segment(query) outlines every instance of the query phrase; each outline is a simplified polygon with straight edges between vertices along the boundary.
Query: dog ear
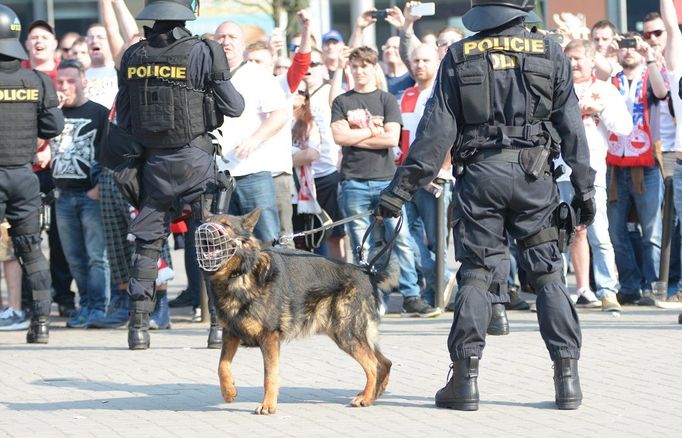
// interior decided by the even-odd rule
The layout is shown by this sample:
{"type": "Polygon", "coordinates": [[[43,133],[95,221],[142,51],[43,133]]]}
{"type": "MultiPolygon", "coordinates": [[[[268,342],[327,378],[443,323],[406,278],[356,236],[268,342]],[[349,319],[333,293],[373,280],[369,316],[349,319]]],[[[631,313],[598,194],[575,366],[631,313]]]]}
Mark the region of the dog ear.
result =
{"type": "Polygon", "coordinates": [[[258,208],[256,208],[242,218],[242,227],[250,233],[252,233],[259,219],[261,210],[258,208]]]}

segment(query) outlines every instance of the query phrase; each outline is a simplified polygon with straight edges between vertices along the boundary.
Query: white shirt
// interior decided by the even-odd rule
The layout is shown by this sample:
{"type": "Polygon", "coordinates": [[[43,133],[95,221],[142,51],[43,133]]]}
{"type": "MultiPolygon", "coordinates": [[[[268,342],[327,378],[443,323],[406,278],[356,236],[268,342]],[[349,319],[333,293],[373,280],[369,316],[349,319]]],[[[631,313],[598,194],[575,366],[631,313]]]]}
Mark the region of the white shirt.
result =
{"type": "Polygon", "coordinates": [[[235,147],[243,140],[253,135],[266,119],[268,114],[274,111],[286,108],[286,97],[275,77],[261,67],[247,62],[234,73],[231,82],[239,93],[243,96],[245,103],[245,108],[241,116],[234,118],[226,118],[223,125],[216,134],[222,148],[222,159],[218,159],[218,166],[220,170],[228,169],[233,176],[242,176],[265,171],[272,172],[291,172],[291,141],[289,132],[288,147],[283,143],[279,133],[252,150],[247,158],[243,160],[237,158],[234,152],[235,147]]]}
{"type": "Polygon", "coordinates": [[[682,77],[682,69],[674,72],[669,72],[670,84],[670,90],[674,111],[676,115],[676,129],[675,146],[674,150],[677,152],[682,152],[682,101],[679,96],[679,82],[682,77]]]}
{"type": "MultiPolygon", "coordinates": [[[[612,133],[616,135],[627,135],[633,130],[632,117],[629,112],[624,98],[613,84],[599,80],[575,83],[574,88],[580,103],[594,99],[597,107],[603,106],[603,112],[598,116],[583,116],[583,124],[590,153],[590,167],[595,170],[595,186],[606,187],[606,157],[609,137],[612,133]]],[[[571,171],[560,156],[555,162],[555,166],[563,163],[567,171],[558,181],[568,181],[571,171]]]]}
{"type": "MultiPolygon", "coordinates": [[[[675,119],[670,112],[669,103],[667,99],[666,99],[659,102],[657,106],[659,111],[659,125],[660,137],[662,141],[662,152],[671,152],[675,150],[676,134],[676,123],[675,119]]],[[[661,72],[666,84],[671,91],[672,95],[672,80],[674,80],[674,75],[664,69],[661,72]]],[[[674,87],[679,88],[679,83],[674,87]]]]}
{"type": "Polygon", "coordinates": [[[105,66],[103,67],[91,67],[86,70],[87,85],[86,90],[86,94],[89,99],[104,106],[108,109],[111,109],[115,101],[118,89],[118,75],[114,66],[105,66]]]}
{"type": "Polygon", "coordinates": [[[312,167],[316,178],[318,178],[329,175],[336,171],[339,162],[340,148],[334,141],[331,129],[331,107],[329,102],[329,98],[331,85],[325,84],[320,87],[317,91],[311,90],[310,103],[311,111],[315,122],[319,130],[320,144],[319,148],[320,158],[312,163],[312,167]]]}

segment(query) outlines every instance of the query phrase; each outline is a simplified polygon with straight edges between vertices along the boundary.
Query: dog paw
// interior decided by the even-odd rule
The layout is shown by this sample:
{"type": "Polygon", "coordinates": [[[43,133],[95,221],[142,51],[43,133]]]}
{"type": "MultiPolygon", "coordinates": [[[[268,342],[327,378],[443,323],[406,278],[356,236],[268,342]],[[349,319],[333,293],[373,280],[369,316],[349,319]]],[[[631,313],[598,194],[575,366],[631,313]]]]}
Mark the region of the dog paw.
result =
{"type": "Polygon", "coordinates": [[[362,393],[357,396],[351,401],[351,406],[356,407],[367,407],[372,405],[374,401],[373,399],[365,397],[362,393]]]}
{"type": "Polygon", "coordinates": [[[236,387],[232,386],[231,387],[227,387],[221,388],[221,390],[222,396],[225,402],[230,403],[234,401],[237,396],[237,391],[236,387]]]}
{"type": "Polygon", "coordinates": [[[274,404],[263,403],[257,407],[254,413],[258,415],[266,415],[275,414],[277,406],[274,404]]]}

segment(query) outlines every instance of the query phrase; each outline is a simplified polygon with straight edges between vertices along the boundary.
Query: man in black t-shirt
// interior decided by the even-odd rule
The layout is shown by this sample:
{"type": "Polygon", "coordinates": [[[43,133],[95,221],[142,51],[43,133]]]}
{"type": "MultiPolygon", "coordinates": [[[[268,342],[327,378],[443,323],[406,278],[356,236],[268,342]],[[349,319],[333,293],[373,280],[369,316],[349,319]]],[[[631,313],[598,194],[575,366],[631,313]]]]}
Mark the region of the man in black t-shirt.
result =
{"type": "Polygon", "coordinates": [[[65,120],[65,128],[61,135],[51,140],[52,157],[51,170],[57,192],[56,209],[58,228],[65,255],[80,294],[80,308],[67,322],[67,327],[78,328],[87,327],[89,321],[103,317],[108,293],[108,264],[105,254],[104,232],[99,200],[99,189],[98,178],[101,168],[96,160],[107,121],[108,111],[104,106],[88,100],[85,94],[86,80],[82,64],[74,60],[65,60],[59,65],[57,75],[57,91],[65,120]]]}
{"type": "MultiPolygon", "coordinates": [[[[398,145],[401,126],[401,116],[397,101],[392,95],[377,88],[376,82],[378,54],[370,47],[360,47],[353,50],[349,57],[350,68],[354,81],[354,88],[336,98],[332,106],[332,132],[336,143],[342,147],[340,206],[348,216],[373,209],[379,201],[380,192],[388,185],[395,171],[393,148],[398,145]]],[[[394,250],[400,266],[400,291],[403,296],[403,315],[408,316],[431,317],[440,314],[440,309],[431,307],[421,299],[417,278],[414,254],[411,248],[409,231],[404,227],[394,240],[394,250]]],[[[352,248],[358,247],[369,224],[369,217],[351,221],[348,225],[352,248]]],[[[396,219],[385,218],[382,238],[390,240],[395,229],[396,219]]]]}

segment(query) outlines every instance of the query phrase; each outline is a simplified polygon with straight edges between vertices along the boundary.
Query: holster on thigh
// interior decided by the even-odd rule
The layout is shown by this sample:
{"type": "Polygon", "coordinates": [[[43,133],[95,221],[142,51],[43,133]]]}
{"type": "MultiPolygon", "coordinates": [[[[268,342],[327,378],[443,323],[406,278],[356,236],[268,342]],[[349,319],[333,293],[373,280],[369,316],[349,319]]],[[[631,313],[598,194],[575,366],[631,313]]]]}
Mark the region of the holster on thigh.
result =
{"type": "Polygon", "coordinates": [[[51,301],[51,277],[49,264],[42,252],[40,246],[41,239],[39,233],[31,234],[17,235],[17,229],[10,229],[13,235],[12,238],[17,258],[31,285],[32,297],[34,302],[46,303],[47,308],[45,312],[49,313],[49,304],[51,301]]]}

